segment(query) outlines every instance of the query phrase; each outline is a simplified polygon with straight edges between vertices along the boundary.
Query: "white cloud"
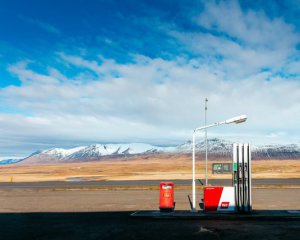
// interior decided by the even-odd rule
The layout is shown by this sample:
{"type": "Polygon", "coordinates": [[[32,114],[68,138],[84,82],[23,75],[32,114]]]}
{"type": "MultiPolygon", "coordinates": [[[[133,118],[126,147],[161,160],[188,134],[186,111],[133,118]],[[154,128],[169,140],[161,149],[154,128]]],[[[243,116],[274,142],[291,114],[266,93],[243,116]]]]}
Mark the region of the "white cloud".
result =
{"type": "Polygon", "coordinates": [[[264,74],[239,81],[228,81],[219,77],[206,66],[198,67],[195,60],[190,61],[181,59],[170,61],[137,56],[135,63],[127,64],[119,64],[112,61],[102,59],[102,63],[86,60],[79,56],[70,56],[64,55],[64,60],[73,65],[97,73],[99,69],[114,69],[120,77],[114,77],[108,74],[96,80],[80,83],[69,80],[56,70],[49,68],[49,75],[43,75],[35,73],[22,63],[10,67],[10,71],[17,75],[21,79],[27,79],[31,81],[24,81],[21,87],[10,86],[0,92],[1,96],[5,98],[8,104],[34,113],[33,116],[17,116],[12,121],[10,115],[0,117],[1,136],[11,136],[18,135],[32,139],[42,136],[46,139],[76,139],[83,141],[144,141],[162,143],[172,142],[172,138],[182,142],[190,138],[191,129],[203,124],[203,101],[205,97],[209,97],[209,121],[216,121],[244,113],[249,116],[249,121],[243,126],[233,126],[215,130],[220,134],[230,135],[241,134],[267,134],[271,131],[279,132],[284,131],[292,133],[299,131],[298,122],[300,115],[300,83],[296,81],[287,81],[278,77],[266,82],[264,74]],[[51,81],[53,72],[65,81],[51,81]]]}
{"type": "Polygon", "coordinates": [[[201,56],[207,62],[213,62],[212,66],[215,70],[220,72],[229,79],[238,79],[248,77],[251,75],[259,73],[262,69],[268,69],[274,72],[282,71],[282,68],[291,57],[299,55],[299,51],[297,51],[296,46],[299,42],[300,37],[291,24],[285,23],[283,19],[279,18],[269,19],[262,10],[256,12],[252,10],[243,11],[237,1],[204,1],[204,11],[194,18],[195,23],[204,28],[206,31],[201,30],[190,32],[183,32],[176,29],[170,29],[169,34],[179,40],[185,48],[194,54],[201,56]]]}
{"type": "Polygon", "coordinates": [[[293,61],[289,63],[286,66],[285,70],[287,74],[291,74],[300,75],[300,61],[293,61]]]}
{"type": "Polygon", "coordinates": [[[35,25],[48,32],[56,35],[60,35],[60,33],[59,29],[58,29],[52,25],[48,23],[35,19],[28,18],[22,17],[21,18],[30,23],[35,25]]]}
{"type": "Polygon", "coordinates": [[[208,131],[220,136],[243,136],[243,140],[264,136],[271,139],[294,138],[299,140],[300,98],[300,84],[298,62],[292,61],[298,53],[296,47],[299,35],[292,27],[281,19],[269,19],[263,12],[243,11],[236,1],[221,2],[206,2],[204,10],[195,20],[200,26],[205,27],[207,31],[182,32],[173,28],[161,28],[175,38],[181,46],[193,53],[193,59],[183,56],[179,56],[171,60],[134,55],[131,63],[122,64],[110,59],[106,59],[100,55],[93,60],[89,60],[79,55],[72,55],[62,52],[56,53],[57,60],[56,64],[61,63],[61,67],[80,69],[80,73],[72,78],[66,76],[52,66],[48,66],[48,74],[43,74],[33,71],[30,67],[34,62],[23,61],[10,66],[8,70],[23,82],[21,86],[10,86],[0,90],[0,97],[7,105],[33,114],[29,116],[8,114],[0,116],[0,133],[4,140],[14,142],[18,138],[22,142],[37,139],[41,142],[70,141],[106,142],[111,141],[140,141],[154,143],[169,143],[189,140],[192,129],[203,124],[204,104],[205,97],[209,98],[208,118],[210,123],[242,114],[248,115],[249,121],[241,126],[229,126],[208,131]],[[283,70],[296,75],[287,79],[280,74],[283,70]]]}
{"type": "Polygon", "coordinates": [[[236,39],[243,44],[252,46],[255,48],[260,48],[262,47],[274,50],[278,50],[278,48],[284,48],[293,46],[298,40],[297,36],[294,33],[294,26],[284,23],[283,19],[278,18],[272,19],[268,18],[263,11],[255,11],[251,10],[243,11],[240,6],[238,1],[232,0],[234,1],[219,1],[218,3],[215,1],[206,1],[204,11],[199,16],[197,20],[198,23],[208,29],[217,31],[236,39]]]}
{"type": "Polygon", "coordinates": [[[8,66],[8,70],[9,72],[18,76],[20,80],[24,83],[28,82],[33,81],[36,83],[43,84],[57,83],[58,81],[58,79],[47,75],[43,75],[35,72],[27,68],[27,65],[31,62],[27,60],[19,62],[17,64],[8,66]]]}

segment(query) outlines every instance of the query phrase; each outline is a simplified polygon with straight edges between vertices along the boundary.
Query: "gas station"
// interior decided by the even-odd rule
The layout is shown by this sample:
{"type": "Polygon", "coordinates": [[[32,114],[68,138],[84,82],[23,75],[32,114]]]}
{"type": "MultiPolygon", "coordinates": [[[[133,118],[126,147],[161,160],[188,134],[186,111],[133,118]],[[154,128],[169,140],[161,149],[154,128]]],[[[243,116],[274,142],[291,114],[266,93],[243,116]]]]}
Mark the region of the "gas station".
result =
{"type": "Polygon", "coordinates": [[[249,144],[233,144],[233,159],[232,163],[233,167],[232,178],[232,186],[204,186],[204,212],[233,212],[231,213],[240,212],[251,212],[252,208],[251,180],[251,153],[249,144]]]}
{"type": "MultiPolygon", "coordinates": [[[[249,144],[233,144],[232,175],[232,186],[209,186],[207,185],[203,187],[203,202],[199,204],[201,210],[205,213],[214,213],[218,212],[225,213],[247,213],[251,212],[252,208],[251,181],[251,153],[249,144]]],[[[169,212],[173,212],[175,208],[174,189],[174,183],[170,182],[160,182],[159,203],[159,208],[161,213],[169,212]]],[[[198,212],[192,202],[191,204],[191,212],[198,212]]]]}
{"type": "Polygon", "coordinates": [[[131,214],[132,217],[176,218],[216,219],[228,219],[232,220],[247,219],[266,219],[299,217],[299,212],[278,210],[279,211],[252,210],[252,196],[251,157],[251,148],[249,144],[245,143],[235,143],[232,147],[232,160],[230,169],[232,177],[231,186],[213,186],[208,184],[208,173],[207,160],[205,166],[205,185],[200,181],[204,185],[201,190],[203,191],[203,199],[198,203],[199,209],[197,209],[197,201],[196,196],[200,196],[200,192],[196,193],[195,150],[195,137],[197,132],[209,128],[225,124],[237,123],[236,124],[245,122],[247,118],[244,114],[230,119],[194,129],[192,137],[192,200],[188,197],[191,209],[183,210],[175,210],[175,197],[174,190],[175,186],[173,182],[161,182],[159,190],[159,210],[149,211],[137,211],[131,214]]]}
{"type": "MultiPolygon", "coordinates": [[[[237,124],[245,122],[247,118],[244,114],[227,120],[200,127],[193,130],[192,139],[192,201],[188,198],[190,202],[191,211],[185,213],[189,214],[187,215],[194,214],[224,213],[250,213],[252,209],[251,182],[251,150],[249,144],[233,144],[232,153],[232,175],[232,186],[208,186],[207,161],[205,167],[205,185],[203,188],[203,198],[201,203],[199,203],[200,210],[196,210],[196,189],[195,156],[196,153],[195,148],[195,137],[197,132],[220,125],[235,123],[237,124]]],[[[159,215],[172,214],[176,213],[175,209],[174,188],[174,182],[161,182],[159,190],[159,211],[155,212],[155,215],[159,215]]],[[[131,216],[136,216],[142,213],[140,212],[136,212],[131,216]]]]}

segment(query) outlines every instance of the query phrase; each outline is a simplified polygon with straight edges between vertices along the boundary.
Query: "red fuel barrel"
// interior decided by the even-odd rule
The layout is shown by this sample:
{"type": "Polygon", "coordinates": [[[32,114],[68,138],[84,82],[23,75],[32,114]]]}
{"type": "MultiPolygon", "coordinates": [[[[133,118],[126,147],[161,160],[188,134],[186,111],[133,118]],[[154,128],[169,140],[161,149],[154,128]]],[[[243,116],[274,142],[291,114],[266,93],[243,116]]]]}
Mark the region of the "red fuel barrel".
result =
{"type": "Polygon", "coordinates": [[[161,211],[173,211],[175,207],[174,196],[174,183],[172,182],[161,182],[160,185],[160,190],[159,203],[159,207],[161,211]]]}

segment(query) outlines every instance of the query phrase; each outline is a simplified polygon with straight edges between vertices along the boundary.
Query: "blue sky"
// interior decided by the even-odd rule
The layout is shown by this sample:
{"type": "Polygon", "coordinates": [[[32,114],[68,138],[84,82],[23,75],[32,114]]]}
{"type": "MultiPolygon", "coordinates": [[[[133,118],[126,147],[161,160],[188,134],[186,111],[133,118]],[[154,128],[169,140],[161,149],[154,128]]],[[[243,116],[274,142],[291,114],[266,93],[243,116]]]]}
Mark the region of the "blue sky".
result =
{"type": "Polygon", "coordinates": [[[116,1],[96,0],[8,1],[0,0],[0,156],[27,154],[34,150],[57,146],[67,147],[98,142],[145,142],[155,144],[176,144],[190,139],[192,129],[203,124],[203,108],[205,96],[209,99],[208,122],[223,120],[236,115],[247,114],[250,120],[244,125],[223,127],[210,130],[209,135],[254,143],[265,142],[300,142],[300,54],[300,5],[299,1],[170,1],[138,0],[116,1]]]}

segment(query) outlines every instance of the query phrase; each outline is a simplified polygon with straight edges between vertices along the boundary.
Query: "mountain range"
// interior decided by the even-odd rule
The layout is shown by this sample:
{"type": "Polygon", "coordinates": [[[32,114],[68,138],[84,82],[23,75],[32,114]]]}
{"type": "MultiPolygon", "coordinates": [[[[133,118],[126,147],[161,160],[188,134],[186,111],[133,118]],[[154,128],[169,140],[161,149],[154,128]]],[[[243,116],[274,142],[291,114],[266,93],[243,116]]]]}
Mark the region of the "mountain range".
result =
{"type": "MultiPolygon", "coordinates": [[[[156,146],[148,144],[139,143],[121,144],[95,144],[87,146],[82,146],[69,149],[55,148],[35,152],[23,159],[8,159],[0,161],[0,164],[10,164],[14,163],[35,164],[63,163],[72,162],[98,161],[104,158],[123,157],[135,155],[156,154],[166,153],[171,154],[191,154],[192,150],[192,144],[190,140],[177,146],[168,147],[156,146]]],[[[282,145],[284,144],[278,144],[274,145],[259,145],[255,146],[251,145],[252,159],[300,159],[300,145],[296,144],[282,145]]],[[[232,149],[233,142],[223,139],[213,138],[208,140],[208,147],[209,159],[214,159],[223,158],[231,159],[232,149]]],[[[196,153],[204,153],[205,149],[205,141],[202,141],[196,144],[196,153]]]]}

